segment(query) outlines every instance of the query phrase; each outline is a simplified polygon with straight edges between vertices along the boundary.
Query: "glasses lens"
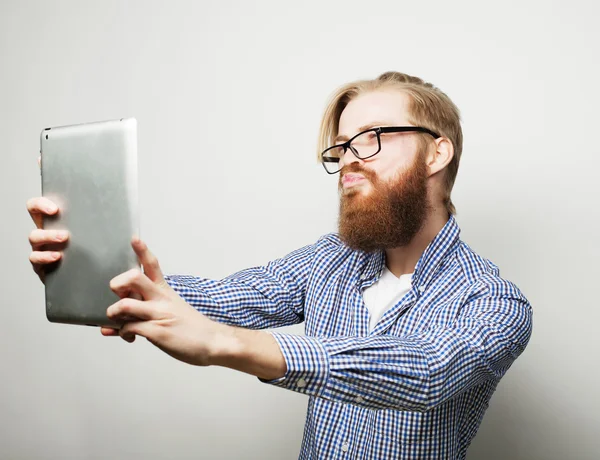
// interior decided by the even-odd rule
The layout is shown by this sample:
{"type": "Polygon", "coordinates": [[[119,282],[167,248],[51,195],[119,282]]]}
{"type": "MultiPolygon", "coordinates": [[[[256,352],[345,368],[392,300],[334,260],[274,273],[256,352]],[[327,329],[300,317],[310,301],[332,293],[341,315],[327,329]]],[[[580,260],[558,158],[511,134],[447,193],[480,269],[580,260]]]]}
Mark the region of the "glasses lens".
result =
{"type": "Polygon", "coordinates": [[[379,152],[380,147],[379,142],[376,131],[368,131],[351,140],[351,146],[360,158],[366,158],[374,155],[379,152]]]}
{"type": "Polygon", "coordinates": [[[341,147],[334,147],[325,151],[322,156],[322,161],[324,166],[327,171],[332,174],[338,172],[340,169],[340,165],[339,160],[343,157],[344,153],[344,149],[341,147]]]}

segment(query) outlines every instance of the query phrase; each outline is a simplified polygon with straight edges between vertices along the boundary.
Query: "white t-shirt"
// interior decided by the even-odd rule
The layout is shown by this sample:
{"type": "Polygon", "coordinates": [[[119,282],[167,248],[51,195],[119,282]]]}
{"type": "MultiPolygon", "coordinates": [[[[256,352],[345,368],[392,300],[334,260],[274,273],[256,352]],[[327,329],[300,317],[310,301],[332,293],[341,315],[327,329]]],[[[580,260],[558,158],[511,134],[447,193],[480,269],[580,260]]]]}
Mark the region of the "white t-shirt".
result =
{"type": "Polygon", "coordinates": [[[382,273],[378,281],[363,291],[363,298],[370,315],[369,331],[372,331],[379,320],[387,310],[394,306],[411,288],[412,284],[412,273],[402,275],[398,278],[384,265],[382,273]]]}

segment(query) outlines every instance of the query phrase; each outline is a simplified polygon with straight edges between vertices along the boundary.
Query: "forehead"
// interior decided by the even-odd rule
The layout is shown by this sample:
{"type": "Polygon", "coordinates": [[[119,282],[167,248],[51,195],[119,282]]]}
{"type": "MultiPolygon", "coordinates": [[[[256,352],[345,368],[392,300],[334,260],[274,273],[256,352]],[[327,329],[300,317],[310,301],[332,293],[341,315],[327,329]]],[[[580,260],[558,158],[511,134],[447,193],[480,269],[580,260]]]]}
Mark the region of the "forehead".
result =
{"type": "Polygon", "coordinates": [[[361,127],[369,126],[392,125],[405,125],[409,124],[409,99],[406,94],[398,90],[380,90],[364,93],[351,100],[344,109],[340,117],[338,133],[340,136],[349,137],[359,131],[361,127]]]}

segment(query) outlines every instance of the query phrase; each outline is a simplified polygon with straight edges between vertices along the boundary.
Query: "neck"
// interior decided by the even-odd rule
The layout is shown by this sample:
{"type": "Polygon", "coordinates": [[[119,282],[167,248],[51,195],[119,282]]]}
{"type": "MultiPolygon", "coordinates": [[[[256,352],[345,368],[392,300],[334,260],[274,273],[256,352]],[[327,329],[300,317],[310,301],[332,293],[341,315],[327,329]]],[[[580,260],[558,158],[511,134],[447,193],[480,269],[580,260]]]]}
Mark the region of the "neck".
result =
{"type": "Polygon", "coordinates": [[[407,246],[385,249],[386,259],[386,266],[396,277],[413,272],[419,259],[429,244],[436,236],[448,221],[448,214],[446,209],[442,207],[436,207],[427,217],[421,230],[415,236],[407,246]]]}

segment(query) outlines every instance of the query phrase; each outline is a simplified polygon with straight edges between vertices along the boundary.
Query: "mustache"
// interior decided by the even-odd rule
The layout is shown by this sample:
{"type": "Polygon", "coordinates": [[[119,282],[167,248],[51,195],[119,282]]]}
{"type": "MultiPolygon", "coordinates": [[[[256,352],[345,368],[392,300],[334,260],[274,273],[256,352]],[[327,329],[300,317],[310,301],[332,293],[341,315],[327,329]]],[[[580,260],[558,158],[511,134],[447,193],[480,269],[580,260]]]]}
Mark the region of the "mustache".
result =
{"type": "Polygon", "coordinates": [[[339,182],[341,186],[342,177],[346,174],[351,173],[363,174],[362,175],[373,184],[377,178],[374,172],[363,167],[359,163],[355,162],[343,167],[340,171],[339,182]]]}

